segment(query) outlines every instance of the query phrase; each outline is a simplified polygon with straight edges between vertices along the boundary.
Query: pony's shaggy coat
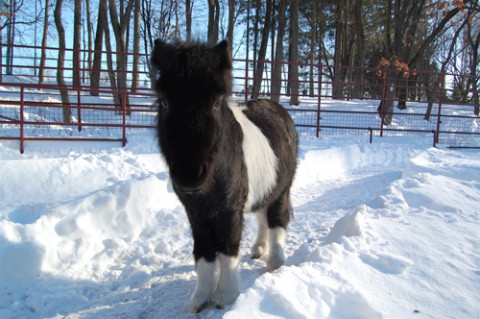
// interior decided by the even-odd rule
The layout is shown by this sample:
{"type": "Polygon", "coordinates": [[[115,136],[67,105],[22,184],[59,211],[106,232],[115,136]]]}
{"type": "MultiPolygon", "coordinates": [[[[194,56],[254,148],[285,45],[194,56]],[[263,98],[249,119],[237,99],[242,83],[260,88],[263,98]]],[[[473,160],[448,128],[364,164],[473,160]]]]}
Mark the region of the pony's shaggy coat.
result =
{"type": "Polygon", "coordinates": [[[297,139],[294,124],[287,111],[278,104],[268,100],[249,101],[245,107],[237,106],[230,98],[232,87],[232,68],[230,54],[226,40],[212,47],[197,43],[181,43],[169,44],[156,40],[151,63],[160,71],[156,86],[159,107],[158,134],[161,152],[169,167],[173,188],[186,210],[192,231],[197,275],[197,284],[191,299],[193,312],[199,312],[212,301],[219,307],[233,302],[239,294],[238,271],[238,256],[245,211],[256,211],[259,227],[258,237],[252,249],[252,258],[267,256],[267,266],[270,271],[281,266],[285,260],[283,248],[288,223],[291,215],[290,190],[296,167],[297,139]]]}

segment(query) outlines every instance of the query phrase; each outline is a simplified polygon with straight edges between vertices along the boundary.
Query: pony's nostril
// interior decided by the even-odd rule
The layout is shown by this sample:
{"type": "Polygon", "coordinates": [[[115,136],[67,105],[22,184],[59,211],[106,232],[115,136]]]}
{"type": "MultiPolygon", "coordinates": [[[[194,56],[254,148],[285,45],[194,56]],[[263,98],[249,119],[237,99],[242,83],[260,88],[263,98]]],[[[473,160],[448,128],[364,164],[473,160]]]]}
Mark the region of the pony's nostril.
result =
{"type": "Polygon", "coordinates": [[[191,164],[179,165],[172,165],[170,171],[173,182],[177,185],[177,187],[183,190],[195,190],[201,188],[206,179],[208,172],[208,166],[205,164],[191,164]]]}

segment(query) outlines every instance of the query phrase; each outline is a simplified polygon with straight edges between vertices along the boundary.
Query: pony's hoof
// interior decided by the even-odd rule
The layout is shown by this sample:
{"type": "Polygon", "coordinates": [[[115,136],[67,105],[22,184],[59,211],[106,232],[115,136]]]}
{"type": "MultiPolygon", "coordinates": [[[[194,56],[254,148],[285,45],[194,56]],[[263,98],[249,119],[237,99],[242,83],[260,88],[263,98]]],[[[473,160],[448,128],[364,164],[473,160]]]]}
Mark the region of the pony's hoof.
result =
{"type": "Polygon", "coordinates": [[[251,259],[260,259],[262,256],[260,253],[256,252],[252,252],[250,256],[251,259]]]}
{"type": "Polygon", "coordinates": [[[267,246],[265,245],[259,245],[255,244],[252,248],[250,258],[253,259],[258,259],[262,257],[266,254],[267,250],[267,246]]]}
{"type": "Polygon", "coordinates": [[[282,266],[285,262],[286,258],[283,249],[284,248],[279,245],[275,247],[275,248],[271,253],[267,262],[267,269],[270,273],[271,272],[277,269],[282,266]]]}
{"type": "Polygon", "coordinates": [[[191,312],[194,313],[198,313],[207,308],[210,302],[210,299],[208,295],[203,294],[195,292],[192,297],[191,300],[191,312]]]}
{"type": "Polygon", "coordinates": [[[276,261],[269,260],[267,263],[267,270],[270,272],[272,272],[277,269],[281,267],[284,263],[284,261],[282,260],[274,260],[276,261]]]}
{"type": "Polygon", "coordinates": [[[195,314],[196,314],[200,312],[206,308],[208,304],[208,302],[206,302],[200,305],[192,305],[191,312],[195,314]]]}
{"type": "Polygon", "coordinates": [[[233,292],[228,292],[216,293],[213,298],[215,305],[217,309],[222,309],[227,305],[231,304],[237,299],[239,295],[239,291],[231,291],[233,292]]]}

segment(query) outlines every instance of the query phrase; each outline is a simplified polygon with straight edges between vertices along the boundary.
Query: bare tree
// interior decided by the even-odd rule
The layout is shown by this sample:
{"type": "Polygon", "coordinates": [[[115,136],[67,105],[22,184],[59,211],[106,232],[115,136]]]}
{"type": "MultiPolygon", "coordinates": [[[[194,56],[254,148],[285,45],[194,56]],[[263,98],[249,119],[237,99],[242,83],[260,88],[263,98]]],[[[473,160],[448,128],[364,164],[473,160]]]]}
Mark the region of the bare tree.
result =
{"type": "Polygon", "coordinates": [[[81,70],[80,61],[81,40],[82,12],[82,0],[74,0],[74,26],[73,49],[73,87],[80,87],[80,68],[81,70]]]}
{"type": "Polygon", "coordinates": [[[207,0],[208,4],[208,21],[207,34],[208,32],[207,38],[207,42],[212,45],[215,44],[218,40],[219,29],[220,11],[220,7],[219,0],[207,0]]]}
{"type": "Polygon", "coordinates": [[[130,15],[134,4],[134,0],[128,0],[126,8],[123,5],[123,1],[120,1],[120,9],[118,12],[115,0],[108,0],[109,5],[110,19],[114,33],[116,46],[117,86],[117,98],[120,103],[115,107],[120,108],[125,107],[129,115],[130,111],[130,108],[128,100],[127,87],[127,58],[128,60],[127,51],[127,44],[125,38],[125,33],[128,28],[128,24],[130,19],[130,15]]]}
{"type": "MultiPolygon", "coordinates": [[[[7,35],[6,43],[11,44],[15,44],[17,39],[17,27],[22,25],[26,26],[33,25],[41,20],[42,13],[37,11],[33,17],[31,11],[34,11],[27,7],[28,2],[25,0],[10,0],[8,4],[3,1],[0,2],[1,6],[0,33],[0,41],[2,38],[3,31],[6,27],[7,35]]],[[[9,44],[6,48],[5,63],[0,63],[0,80],[1,82],[2,66],[6,66],[6,74],[13,74],[13,64],[15,46],[9,44]]],[[[0,59],[3,59],[3,55],[0,49],[0,59]]]]}
{"type": "MultiPolygon", "coordinates": [[[[254,71],[254,78],[252,94],[252,98],[254,99],[258,98],[260,94],[260,90],[263,77],[263,73],[265,65],[265,61],[268,39],[270,34],[272,14],[273,8],[273,0],[266,0],[265,6],[266,6],[265,14],[265,18],[262,31],[262,36],[261,41],[260,48],[256,57],[256,65],[254,71]]],[[[256,25],[255,27],[258,31],[259,23],[259,19],[256,19],[256,25]]],[[[261,8],[257,7],[257,14],[260,9],[261,8]]],[[[254,43],[255,48],[257,43],[254,43]]]]}
{"type": "Polygon", "coordinates": [[[58,34],[59,42],[58,58],[57,67],[57,83],[60,87],[60,91],[63,107],[63,118],[64,122],[72,122],[70,103],[69,98],[64,79],[64,71],[65,51],[66,47],[65,40],[65,31],[61,19],[61,14],[62,10],[63,0],[57,0],[56,6],[54,12],[54,18],[58,34]]]}
{"type": "Polygon", "coordinates": [[[234,35],[235,15],[235,0],[228,0],[228,24],[227,37],[229,44],[230,48],[230,52],[233,52],[232,48],[233,46],[234,35]]]}
{"type": "Polygon", "coordinates": [[[43,28],[41,56],[40,60],[39,71],[39,82],[38,82],[40,86],[42,85],[44,81],[45,65],[46,61],[47,43],[48,32],[49,22],[50,4],[50,0],[45,0],[45,8],[44,23],[43,28]]]}
{"type": "Polygon", "coordinates": [[[289,81],[291,90],[290,105],[299,105],[299,76],[298,72],[299,48],[299,0],[291,0],[290,11],[290,31],[289,54],[289,81]]]}
{"type": "MultiPolygon", "coordinates": [[[[91,9],[90,0],[85,0],[86,14],[87,37],[87,45],[88,49],[86,61],[85,62],[89,73],[90,71],[91,73],[92,65],[92,60],[93,54],[92,50],[93,42],[92,33],[93,35],[93,29],[91,17],[91,9]]],[[[85,69],[84,72],[82,73],[85,73],[85,69]]],[[[85,77],[84,75],[83,78],[85,77]]]]}
{"type": "Polygon", "coordinates": [[[345,77],[344,58],[347,54],[347,50],[348,50],[346,38],[347,36],[347,32],[346,28],[348,24],[347,22],[348,2],[347,0],[340,0],[336,2],[335,13],[335,37],[334,64],[334,72],[332,93],[334,98],[342,98],[344,94],[343,90],[345,77]]]}
{"type": "MultiPolygon", "coordinates": [[[[309,46],[309,54],[308,58],[309,64],[309,95],[314,97],[315,93],[315,65],[319,63],[320,57],[320,52],[319,48],[322,43],[319,30],[319,17],[317,0],[312,2],[311,7],[307,7],[308,12],[303,12],[308,22],[309,34],[310,36],[308,40],[309,46]],[[319,58],[317,62],[317,53],[319,58]]],[[[320,77],[320,71],[318,75],[320,77]]]]}
{"type": "Polygon", "coordinates": [[[421,60],[434,42],[443,31],[446,26],[459,12],[463,10],[463,1],[456,3],[453,7],[445,9],[441,17],[435,25],[430,26],[430,31],[423,39],[417,39],[418,28],[420,22],[426,19],[425,15],[428,4],[426,0],[419,1],[409,0],[388,0],[386,10],[387,15],[385,31],[386,35],[386,47],[390,62],[388,66],[385,97],[378,107],[385,125],[389,125],[392,123],[394,108],[394,100],[397,86],[403,86],[399,90],[399,100],[398,107],[402,109],[406,108],[406,100],[407,96],[406,85],[398,85],[406,82],[405,73],[405,69],[414,66],[421,60]],[[414,39],[418,40],[417,43],[413,43],[414,39]]]}
{"type": "MultiPolygon", "coordinates": [[[[179,31],[178,25],[173,25],[173,20],[176,15],[177,6],[169,0],[162,0],[158,3],[156,3],[152,0],[142,0],[141,3],[140,17],[141,19],[140,30],[143,40],[143,48],[145,55],[150,56],[153,46],[153,41],[157,38],[165,40],[177,37],[179,31]],[[172,28],[176,29],[172,33],[172,28]]],[[[154,87],[155,69],[151,67],[150,61],[148,60],[144,62],[148,69],[148,74],[150,78],[150,83],[152,88],[154,87]]],[[[187,28],[187,35],[188,33],[188,26],[187,28]]]]}
{"type": "Polygon", "coordinates": [[[275,59],[272,63],[271,90],[271,97],[273,101],[280,102],[280,98],[282,83],[283,54],[284,40],[285,31],[286,27],[286,20],[287,0],[280,0],[277,13],[278,28],[277,29],[277,38],[275,50],[275,59]]]}
{"type": "Polygon", "coordinates": [[[185,3],[185,9],[186,29],[186,40],[189,41],[191,40],[192,36],[192,17],[193,1],[191,0],[186,0],[185,3]]]}
{"type": "Polygon", "coordinates": [[[94,54],[92,68],[90,78],[90,94],[94,96],[99,96],[99,91],[101,72],[103,41],[106,25],[107,27],[107,17],[106,13],[107,9],[107,0],[99,0],[97,23],[95,39],[94,44],[94,54]]]}
{"type": "MultiPolygon", "coordinates": [[[[467,23],[467,35],[468,43],[470,51],[470,63],[469,67],[470,71],[469,82],[472,89],[472,95],[474,107],[474,114],[479,117],[480,111],[480,104],[479,97],[478,82],[479,78],[477,69],[479,65],[479,57],[480,37],[480,33],[477,28],[473,27],[473,23],[467,23]]],[[[469,13],[469,17],[470,15],[473,13],[469,13]]]]}
{"type": "Polygon", "coordinates": [[[362,15],[363,7],[363,0],[355,0],[354,8],[353,8],[355,31],[355,36],[357,53],[355,56],[356,60],[354,64],[357,68],[353,71],[355,75],[353,81],[355,82],[353,96],[359,98],[363,97],[364,93],[364,72],[363,68],[365,63],[365,39],[363,19],[362,15]]]}
{"type": "Polygon", "coordinates": [[[427,109],[424,118],[425,120],[429,121],[433,107],[434,97],[434,91],[437,90],[440,83],[443,79],[442,78],[438,79],[441,76],[445,74],[448,65],[452,58],[457,40],[466,24],[467,24],[469,20],[469,16],[467,16],[462,23],[454,33],[447,50],[446,55],[441,65],[440,72],[439,71],[440,76],[433,74],[426,72],[424,76],[424,85],[428,104],[427,105],[427,109]]]}
{"type": "MultiPolygon", "coordinates": [[[[103,24],[104,29],[103,32],[105,36],[106,56],[107,68],[107,72],[110,84],[113,94],[114,103],[117,107],[121,105],[120,95],[115,93],[117,90],[117,81],[113,65],[112,51],[113,53],[110,37],[110,31],[107,23],[103,24]]],[[[107,11],[101,12],[104,21],[108,21],[107,11]]]]}
{"type": "Polygon", "coordinates": [[[139,76],[139,72],[140,50],[140,0],[134,0],[134,35],[133,42],[134,40],[133,47],[133,63],[132,78],[132,82],[131,86],[132,92],[136,92],[138,88],[139,76]]]}

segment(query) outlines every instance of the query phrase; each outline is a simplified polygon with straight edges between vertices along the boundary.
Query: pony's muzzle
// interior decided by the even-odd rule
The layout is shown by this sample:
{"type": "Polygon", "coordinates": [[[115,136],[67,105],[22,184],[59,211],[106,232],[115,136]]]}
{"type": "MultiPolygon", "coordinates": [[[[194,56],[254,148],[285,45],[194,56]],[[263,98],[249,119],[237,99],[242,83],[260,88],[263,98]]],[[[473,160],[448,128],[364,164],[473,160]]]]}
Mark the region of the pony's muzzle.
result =
{"type": "Polygon", "coordinates": [[[170,170],[172,181],[176,189],[184,193],[192,193],[199,192],[204,184],[207,178],[208,174],[208,166],[205,164],[198,164],[190,163],[187,165],[174,165],[170,170]]]}

